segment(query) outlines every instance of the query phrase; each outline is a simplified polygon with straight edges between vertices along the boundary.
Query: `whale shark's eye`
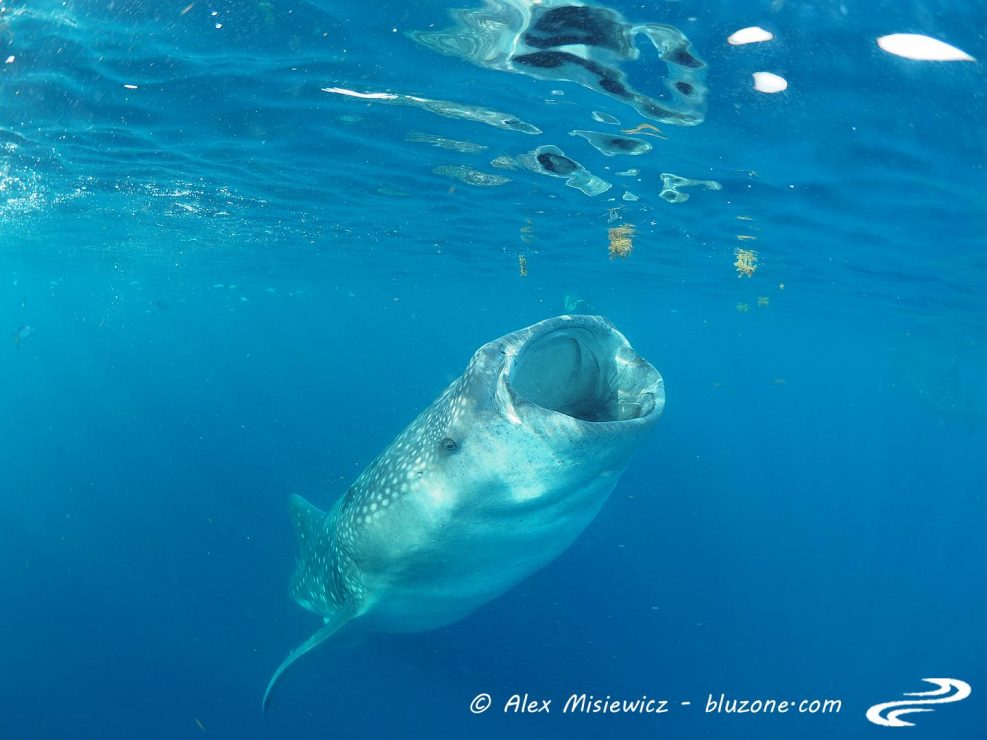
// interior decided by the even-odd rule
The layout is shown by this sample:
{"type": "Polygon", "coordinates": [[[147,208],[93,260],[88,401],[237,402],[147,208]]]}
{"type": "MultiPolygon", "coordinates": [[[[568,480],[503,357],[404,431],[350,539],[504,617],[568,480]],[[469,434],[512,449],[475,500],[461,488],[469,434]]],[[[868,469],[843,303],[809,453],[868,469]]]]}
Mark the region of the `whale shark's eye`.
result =
{"type": "Polygon", "coordinates": [[[440,446],[445,450],[449,452],[453,452],[458,449],[458,445],[456,441],[449,437],[444,437],[440,443],[440,446]]]}

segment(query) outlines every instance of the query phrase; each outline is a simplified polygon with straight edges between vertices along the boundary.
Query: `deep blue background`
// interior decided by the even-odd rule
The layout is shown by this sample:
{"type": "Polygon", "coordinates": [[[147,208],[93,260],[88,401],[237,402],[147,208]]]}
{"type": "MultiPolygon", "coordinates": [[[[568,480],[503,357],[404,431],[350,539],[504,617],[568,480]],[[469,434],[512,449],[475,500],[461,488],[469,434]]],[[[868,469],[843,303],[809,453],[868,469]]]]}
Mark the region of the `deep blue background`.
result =
{"type": "Polygon", "coordinates": [[[710,66],[710,115],[701,127],[673,129],[647,158],[607,161],[566,133],[600,109],[637,123],[619,104],[581,88],[480,69],[417,47],[402,32],[446,22],[444,6],[205,4],[93,5],[4,7],[0,115],[0,270],[0,388],[0,738],[355,737],[862,737],[881,732],[862,717],[867,706],[924,689],[921,678],[951,676],[973,684],[972,698],[914,717],[920,737],[984,737],[987,389],[983,67],[908,62],[877,51],[873,37],[898,30],[929,33],[985,57],[980,4],[887,3],[845,13],[835,6],[676,3],[619,7],[629,18],[677,24],[710,66]],[[561,559],[459,624],[423,635],[374,637],[359,647],[317,651],[288,675],[271,712],[260,714],[260,695],[273,668],[319,624],[286,597],[295,548],[285,502],[292,491],[325,505],[454,377],[481,343],[558,312],[572,291],[592,301],[665,376],[667,411],[593,526],[561,559]],[[619,186],[618,170],[640,166],[639,203],[621,202],[622,187],[594,199],[527,172],[499,190],[477,189],[431,174],[432,167],[459,162],[490,171],[489,159],[553,143],[619,186]],[[413,110],[327,97],[319,87],[338,86],[456,100],[510,111],[546,130],[532,138],[413,110]],[[571,693],[693,701],[663,717],[505,716],[496,710],[512,692],[563,701],[571,693]],[[701,713],[707,693],[738,697],[843,699],[840,715],[716,717],[701,713]],[[660,171],[723,182],[723,191],[691,190],[692,200],[674,207],[657,198],[660,171]],[[609,209],[623,206],[618,220],[636,224],[635,251],[626,262],[607,260],[609,209]],[[463,155],[403,141],[414,130],[487,144],[484,154],[463,155]],[[728,48],[725,35],[753,22],[774,30],[779,40],[757,48],[728,48]],[[750,91],[750,73],[762,68],[785,74],[792,88],[773,98],[750,91]],[[750,280],[735,276],[734,246],[757,248],[761,266],[750,280]],[[481,690],[493,694],[496,709],[476,718],[467,704],[481,690]],[[517,255],[526,254],[530,275],[518,276],[517,255]],[[10,334],[31,325],[18,350],[10,334]]]}

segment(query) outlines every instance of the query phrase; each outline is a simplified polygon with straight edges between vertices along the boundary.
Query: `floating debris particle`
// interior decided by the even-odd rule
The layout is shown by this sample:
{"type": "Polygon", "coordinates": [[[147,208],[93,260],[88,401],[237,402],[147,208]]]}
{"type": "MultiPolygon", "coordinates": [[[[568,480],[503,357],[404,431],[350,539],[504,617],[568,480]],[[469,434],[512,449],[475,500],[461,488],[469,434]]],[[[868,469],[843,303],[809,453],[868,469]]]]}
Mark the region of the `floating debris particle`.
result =
{"type": "Polygon", "coordinates": [[[464,183],[480,187],[493,187],[505,184],[511,182],[511,178],[483,172],[463,165],[444,165],[433,168],[432,172],[436,174],[451,177],[464,183]]]}
{"type": "Polygon", "coordinates": [[[648,123],[642,123],[633,128],[622,130],[622,133],[629,134],[637,134],[651,136],[665,140],[667,139],[658,127],[648,123]]]}
{"type": "Polygon", "coordinates": [[[609,252],[611,261],[617,257],[625,259],[630,255],[633,250],[633,238],[635,231],[633,224],[623,224],[616,227],[610,228],[608,232],[609,238],[609,252]]]}
{"type": "Polygon", "coordinates": [[[757,296],[757,307],[765,307],[769,306],[769,297],[765,296],[757,296]]]}
{"type": "Polygon", "coordinates": [[[617,155],[629,155],[636,156],[650,152],[652,148],[650,144],[643,140],[584,130],[572,130],[569,135],[583,137],[595,148],[604,155],[610,157],[617,155]]]}
{"type": "Polygon", "coordinates": [[[205,727],[201,720],[196,717],[193,717],[194,721],[199,730],[205,732],[205,727]]]}
{"type": "Polygon", "coordinates": [[[756,240],[757,238],[756,236],[745,234],[739,234],[735,236],[739,240],[756,240]]]}
{"type": "Polygon", "coordinates": [[[640,170],[636,168],[632,168],[621,172],[616,173],[617,176],[636,177],[640,174],[640,170]]]}
{"type": "Polygon", "coordinates": [[[661,173],[661,177],[663,184],[663,188],[659,195],[664,201],[674,204],[683,203],[689,199],[689,194],[681,192],[679,188],[703,185],[708,190],[712,190],[717,191],[722,189],[721,185],[718,181],[689,179],[670,173],[661,173]]]}
{"type": "Polygon", "coordinates": [[[742,303],[737,303],[735,307],[736,311],[741,312],[749,312],[750,308],[749,304],[741,302],[742,303]]]}
{"type": "Polygon", "coordinates": [[[571,293],[564,296],[563,307],[564,313],[568,315],[579,314],[595,314],[596,310],[589,300],[575,293],[571,293]]]}
{"type": "Polygon", "coordinates": [[[474,153],[481,152],[487,149],[487,146],[471,142],[455,140],[439,136],[413,131],[406,136],[405,140],[414,143],[424,143],[438,148],[466,153],[474,153]]]}
{"type": "Polygon", "coordinates": [[[635,202],[639,201],[639,196],[629,191],[625,191],[622,197],[622,200],[630,202],[635,202]]]}
{"type": "Polygon", "coordinates": [[[737,215],[739,216],[735,216],[736,220],[747,221],[753,221],[753,218],[749,216],[741,215],[737,215]]]}
{"type": "Polygon", "coordinates": [[[520,254],[518,257],[519,271],[519,275],[522,277],[526,277],[528,274],[527,262],[526,258],[524,254],[520,254]]]}
{"type": "Polygon", "coordinates": [[[13,337],[15,342],[16,349],[20,349],[22,341],[30,336],[34,333],[33,327],[29,325],[23,325],[14,333],[13,337]]]}
{"type": "Polygon", "coordinates": [[[756,270],[758,258],[756,252],[747,249],[739,248],[734,251],[736,259],[734,266],[738,273],[738,277],[751,277],[756,270]]]}

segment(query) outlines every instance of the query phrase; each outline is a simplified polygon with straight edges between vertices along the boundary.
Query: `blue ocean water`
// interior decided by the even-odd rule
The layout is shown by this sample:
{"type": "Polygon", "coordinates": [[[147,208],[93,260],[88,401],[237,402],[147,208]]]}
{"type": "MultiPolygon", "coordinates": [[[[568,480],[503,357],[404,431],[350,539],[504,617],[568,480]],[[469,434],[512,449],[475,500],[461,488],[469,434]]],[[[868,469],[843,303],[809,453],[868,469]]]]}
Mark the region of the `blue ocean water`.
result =
{"type": "Polygon", "coordinates": [[[0,1],[0,385],[0,738],[508,737],[829,738],[901,733],[934,738],[983,738],[987,602],[987,306],[984,70],[980,61],[914,61],[882,51],[874,40],[889,33],[925,34],[984,59],[987,12],[981,2],[610,2],[619,19],[675,29],[704,66],[690,84],[708,89],[702,106],[668,92],[669,67],[642,36],[634,36],[639,57],[613,65],[633,88],[703,120],[663,122],[589,83],[590,66],[509,69],[429,48],[420,34],[450,32],[466,55],[482,46],[449,10],[486,8],[488,35],[503,43],[542,3],[201,2],[0,1]],[[462,369],[480,344],[576,306],[609,317],[666,379],[665,414],[586,533],[558,560],[459,623],[424,634],[373,636],[361,645],[314,651],[287,675],[269,712],[260,712],[261,692],[277,663],[321,624],[286,594],[296,548],[286,501],[294,491],[325,508],[462,369]],[[951,677],[972,686],[971,698],[907,716],[913,729],[878,728],[864,717],[868,707],[929,689],[928,677],[951,677]],[[738,714],[705,711],[722,693],[729,699],[840,699],[839,712],[738,714]],[[531,166],[531,152],[551,145],[612,187],[592,197],[531,166]],[[562,713],[566,698],[667,699],[662,714],[562,713]],[[571,131],[634,131],[650,153],[607,156],[571,131]],[[716,184],[683,186],[688,201],[662,199],[663,173],[716,184]],[[503,711],[512,695],[553,701],[550,714],[503,711]],[[771,42],[730,45],[728,35],[754,24],[773,33],[771,42]],[[774,95],[753,89],[753,73],[780,74],[789,88],[774,95]],[[630,226],[633,252],[611,258],[611,229],[630,226]],[[489,711],[473,715],[469,703],[482,692],[493,698],[489,711]]]}

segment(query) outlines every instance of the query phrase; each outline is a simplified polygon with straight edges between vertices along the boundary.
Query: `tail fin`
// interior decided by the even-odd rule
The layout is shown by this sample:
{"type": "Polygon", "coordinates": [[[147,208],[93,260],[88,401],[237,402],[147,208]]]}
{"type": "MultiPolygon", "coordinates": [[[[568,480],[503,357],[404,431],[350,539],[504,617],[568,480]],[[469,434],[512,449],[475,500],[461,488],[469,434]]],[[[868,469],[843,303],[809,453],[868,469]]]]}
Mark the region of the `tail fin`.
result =
{"type": "Polygon", "coordinates": [[[307,640],[291,652],[278,667],[269,681],[262,700],[262,710],[267,710],[273,688],[285,671],[299,658],[332,637],[344,626],[348,623],[353,616],[355,610],[348,605],[336,613],[326,624],[307,640]]]}

